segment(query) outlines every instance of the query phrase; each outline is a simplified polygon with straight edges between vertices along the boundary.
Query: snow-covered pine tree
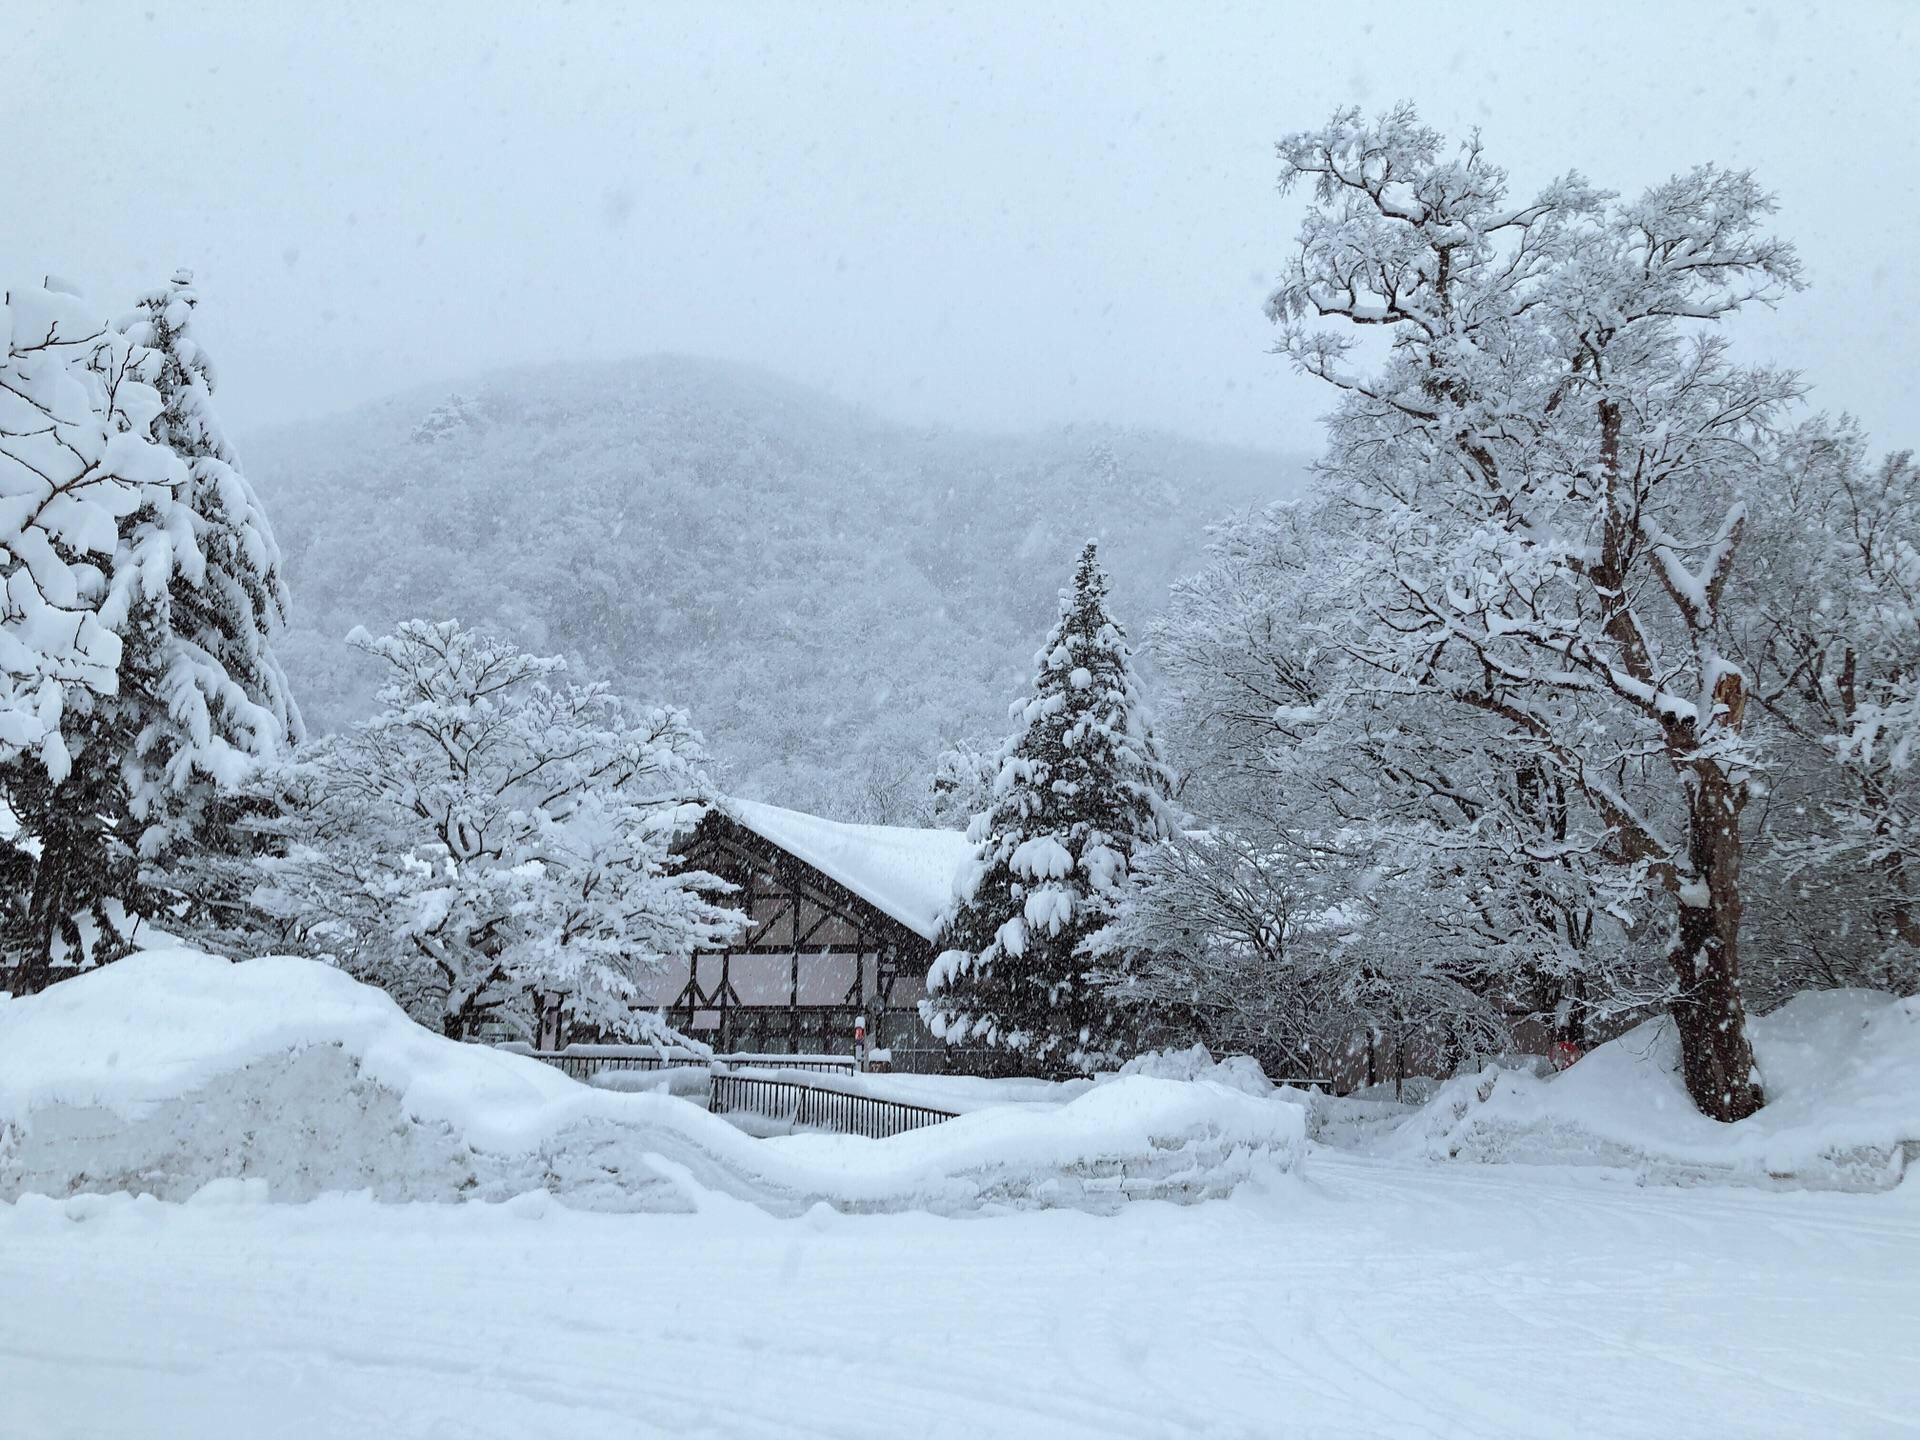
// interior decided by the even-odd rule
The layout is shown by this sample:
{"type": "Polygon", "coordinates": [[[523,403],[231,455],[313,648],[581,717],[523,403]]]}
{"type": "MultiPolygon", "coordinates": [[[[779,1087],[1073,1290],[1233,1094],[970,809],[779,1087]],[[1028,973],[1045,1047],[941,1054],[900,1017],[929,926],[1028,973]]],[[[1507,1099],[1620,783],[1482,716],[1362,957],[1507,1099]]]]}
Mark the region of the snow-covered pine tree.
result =
{"type": "Polygon", "coordinates": [[[71,763],[60,729],[70,701],[114,692],[121,646],[98,616],[121,519],[139,507],[147,490],[178,483],[178,461],[152,439],[148,424],[161,402],[132,371],[127,345],[83,301],[51,283],[8,291],[0,313],[8,348],[0,367],[0,613],[0,761],[30,755],[54,778],[64,778],[71,763]]]}
{"type": "Polygon", "coordinates": [[[943,950],[930,971],[922,1015],[934,1033],[952,1044],[986,1042],[1040,1068],[1057,1071],[1097,1063],[1126,1049],[1130,1021],[1091,977],[1083,943],[1110,921],[1137,850],[1171,835],[1171,773],[1160,758],[1122,631],[1106,609],[1107,582],[1091,541],[1081,553],[1070,590],[1062,591],[1060,617],[1036,659],[1032,695],[1011,708],[1017,727],[1002,747],[989,807],[973,819],[969,834],[981,848],[969,885],[943,928],[943,950]]]}
{"type": "Polygon", "coordinates": [[[141,856],[161,874],[205,847],[227,852],[235,845],[228,795],[256,764],[282,755],[302,737],[299,713],[270,647],[288,608],[279,550],[263,508],[221,429],[212,399],[217,373],[191,327],[198,301],[190,271],[181,270],[168,285],[145,295],[119,326],[150,358],[151,378],[166,407],[152,425],[155,438],[186,462],[190,479],[175,512],[137,515],[129,539],[137,560],[122,600],[130,615],[146,614],[146,622],[128,627],[152,652],[138,657],[152,682],[127,694],[138,710],[130,750],[122,759],[141,856]],[[172,563],[164,581],[146,554],[165,543],[172,563]]]}
{"type": "Polygon", "coordinates": [[[117,824],[123,791],[111,756],[122,728],[117,698],[139,662],[128,657],[118,596],[132,587],[134,567],[147,566],[164,581],[177,546],[192,549],[191,531],[165,530],[167,543],[134,552],[124,538],[138,514],[167,514],[188,481],[184,465],[153,433],[163,402],[151,380],[149,357],[76,297],[51,283],[8,292],[3,314],[8,349],[0,374],[0,789],[11,817],[0,843],[0,947],[25,964],[21,983],[33,989],[50,977],[57,951],[72,952],[118,924],[116,895],[133,871],[125,833],[117,824]]]}
{"type": "Polygon", "coordinates": [[[46,969],[57,951],[83,961],[110,958],[123,947],[128,918],[168,909],[168,923],[195,927],[175,902],[193,886],[168,886],[154,870],[187,865],[199,849],[231,846],[229,794],[257,761],[279,755],[300,733],[297,714],[266,644],[285,611],[277,551],[265,518],[219,429],[210,401],[214,371],[188,330],[195,297],[185,272],[111,328],[94,322],[78,363],[90,422],[125,457],[117,467],[140,484],[120,483],[112,523],[88,541],[96,549],[110,545],[110,561],[84,570],[90,619],[115,640],[110,683],[87,683],[59,709],[59,765],[21,754],[0,761],[0,781],[17,827],[4,856],[10,896],[3,923],[7,947],[46,969]]]}

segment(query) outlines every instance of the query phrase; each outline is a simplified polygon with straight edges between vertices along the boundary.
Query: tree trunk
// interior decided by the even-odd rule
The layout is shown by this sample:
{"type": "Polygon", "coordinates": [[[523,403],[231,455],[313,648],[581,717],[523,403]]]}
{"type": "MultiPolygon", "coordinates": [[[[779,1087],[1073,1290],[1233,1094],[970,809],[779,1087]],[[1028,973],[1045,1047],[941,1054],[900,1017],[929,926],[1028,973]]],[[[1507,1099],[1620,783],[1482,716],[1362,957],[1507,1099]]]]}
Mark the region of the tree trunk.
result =
{"type": "Polygon", "coordinates": [[[1743,1119],[1765,1103],[1749,1038],[1739,975],[1740,871],[1742,851],[1738,814],[1745,794],[1715,763],[1695,767],[1689,799],[1689,856],[1693,874],[1679,892],[1677,943],[1670,957],[1680,987],[1671,1009],[1679,1034],[1684,1081],[1692,1101],[1707,1117],[1726,1122],[1743,1119]]]}
{"type": "Polygon", "coordinates": [[[19,997],[41,993],[53,982],[49,958],[43,953],[36,952],[31,954],[11,971],[8,982],[13,994],[19,997]]]}

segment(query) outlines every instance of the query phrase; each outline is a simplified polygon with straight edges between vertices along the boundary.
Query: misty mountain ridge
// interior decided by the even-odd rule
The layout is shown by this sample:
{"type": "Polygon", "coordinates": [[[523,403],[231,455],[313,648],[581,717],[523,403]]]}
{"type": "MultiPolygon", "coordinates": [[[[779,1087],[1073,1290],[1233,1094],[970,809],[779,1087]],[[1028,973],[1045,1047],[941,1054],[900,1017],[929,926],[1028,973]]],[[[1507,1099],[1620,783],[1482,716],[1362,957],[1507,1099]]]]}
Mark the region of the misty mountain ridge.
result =
{"type": "Polygon", "coordinates": [[[533,651],[562,653],[631,697],[685,705],[708,737],[722,782],[738,793],[852,817],[909,816],[936,751],[957,738],[1001,735],[1081,543],[1098,537],[1121,618],[1138,641],[1173,581],[1201,563],[1209,522],[1295,491],[1303,461],[1119,426],[1077,425],[1024,435],[988,435],[896,423],[807,387],[747,366],[678,356],[518,369],[409,392],[341,415],[255,433],[242,450],[283,546],[295,612],[279,647],[312,730],[335,729],[369,712],[375,668],[341,642],[356,623],[378,632],[414,615],[497,629],[533,651]]]}

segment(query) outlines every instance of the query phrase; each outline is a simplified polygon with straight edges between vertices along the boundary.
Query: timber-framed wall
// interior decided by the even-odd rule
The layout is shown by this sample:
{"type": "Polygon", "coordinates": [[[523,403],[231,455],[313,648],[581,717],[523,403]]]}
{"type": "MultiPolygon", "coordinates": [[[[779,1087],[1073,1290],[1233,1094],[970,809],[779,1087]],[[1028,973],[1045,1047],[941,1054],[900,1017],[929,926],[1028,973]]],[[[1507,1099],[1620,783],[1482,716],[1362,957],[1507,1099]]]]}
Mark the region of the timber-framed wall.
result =
{"type": "Polygon", "coordinates": [[[738,888],[724,902],[748,912],[751,928],[726,951],[696,953],[655,990],[673,1026],[726,1052],[811,1054],[851,1052],[856,1018],[865,1015],[869,1044],[890,1051],[896,1069],[947,1070],[959,1059],[925,1029],[916,1012],[934,947],[928,940],[819,870],[716,808],[705,815],[681,850],[684,868],[711,872],[738,888]]]}

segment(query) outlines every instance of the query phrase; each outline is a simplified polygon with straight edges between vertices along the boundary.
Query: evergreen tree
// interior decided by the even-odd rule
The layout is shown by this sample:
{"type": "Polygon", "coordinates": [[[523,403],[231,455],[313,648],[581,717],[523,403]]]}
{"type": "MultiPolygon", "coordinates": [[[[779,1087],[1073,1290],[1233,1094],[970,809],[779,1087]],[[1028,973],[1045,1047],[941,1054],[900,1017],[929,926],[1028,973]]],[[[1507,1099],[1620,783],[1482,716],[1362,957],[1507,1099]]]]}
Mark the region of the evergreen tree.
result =
{"type": "Polygon", "coordinates": [[[1170,772],[1159,757],[1121,630],[1106,609],[1107,582],[1090,541],[1081,554],[1071,589],[1062,593],[1060,618],[1036,659],[1032,695],[1011,709],[1018,726],[1002,747],[989,805],[969,829],[981,849],[970,883],[943,930],[944,949],[929,973],[923,1016],[935,1034],[952,1043],[986,1042],[1047,1070],[1096,1064],[1126,1049],[1130,1022],[1093,978],[1083,943],[1110,921],[1137,851],[1170,835],[1170,772]]]}
{"type": "Polygon", "coordinates": [[[152,380],[166,407],[153,424],[154,437],[185,461],[190,478],[176,514],[136,516],[133,545],[149,546],[155,533],[188,534],[192,543],[179,545],[162,588],[141,564],[142,587],[128,602],[131,613],[148,617],[129,628],[143,640],[133,661],[150,672],[151,683],[132,692],[137,712],[131,744],[122,757],[131,816],[140,828],[139,853],[162,876],[197,849],[233,850],[229,795],[260,760],[277,758],[302,738],[301,720],[269,641],[284,625],[287,603],[278,546],[261,504],[223,434],[211,400],[217,374],[191,328],[198,300],[189,271],[182,270],[168,286],[146,294],[120,327],[150,356],[152,380]]]}
{"type": "MultiPolygon", "coordinates": [[[[213,369],[188,331],[195,298],[185,272],[118,323],[87,331],[67,363],[70,395],[41,407],[63,425],[85,427],[94,440],[58,452],[88,467],[71,483],[111,496],[110,521],[54,534],[47,555],[19,548],[32,573],[48,573],[47,558],[67,564],[58,602],[103,633],[100,673],[63,686],[54,705],[45,682],[36,693],[37,745],[0,746],[0,788],[15,826],[0,844],[0,943],[44,982],[56,962],[95,963],[124,951],[132,917],[166,912],[169,926],[194,924],[181,905],[193,887],[168,883],[166,871],[205,847],[233,847],[222,818],[226,797],[259,760],[279,755],[299,734],[298,718],[267,644],[285,612],[278,554],[264,516],[220,431],[211,406],[213,369]]],[[[29,342],[14,347],[21,366],[46,359],[53,347],[29,342]]],[[[21,459],[22,473],[38,484],[45,469],[21,459]]]]}
{"type": "Polygon", "coordinates": [[[163,508],[186,480],[185,467],[151,432],[163,404],[148,374],[147,356],[79,299],[50,281],[45,288],[11,290],[4,306],[7,357],[0,367],[0,615],[0,828],[0,950],[25,964],[14,983],[31,989],[47,982],[54,965],[120,928],[116,896],[133,869],[118,819],[120,788],[116,767],[100,763],[122,733],[118,702],[129,674],[136,670],[115,598],[135,559],[123,541],[134,515],[163,508]]]}
{"type": "Polygon", "coordinates": [[[122,644],[99,612],[113,570],[119,525],[150,496],[179,484],[181,464],[149,434],[160,398],[138,375],[129,344],[77,297],[48,280],[47,286],[10,290],[0,305],[0,324],[8,349],[0,365],[0,616],[0,762],[30,759],[57,782],[68,774],[72,758],[65,731],[68,718],[90,698],[115,692],[122,644]]]}

